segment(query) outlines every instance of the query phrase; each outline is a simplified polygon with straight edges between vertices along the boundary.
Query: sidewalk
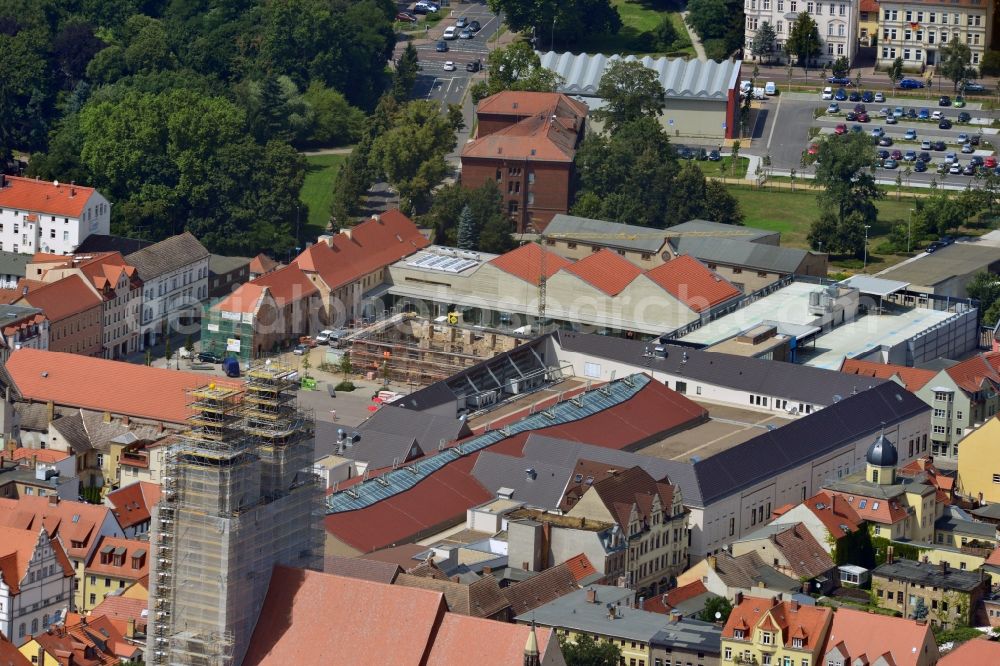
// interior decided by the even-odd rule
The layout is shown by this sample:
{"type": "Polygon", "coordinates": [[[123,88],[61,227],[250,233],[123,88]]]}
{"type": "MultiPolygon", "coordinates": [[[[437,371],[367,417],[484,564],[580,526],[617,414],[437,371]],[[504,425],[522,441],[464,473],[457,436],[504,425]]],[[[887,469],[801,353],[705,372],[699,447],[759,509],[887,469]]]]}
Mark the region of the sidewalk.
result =
{"type": "Polygon", "coordinates": [[[698,58],[702,60],[706,60],[707,56],[700,38],[694,30],[692,29],[687,20],[689,12],[687,11],[681,12],[681,16],[692,44],[698,58]]]}

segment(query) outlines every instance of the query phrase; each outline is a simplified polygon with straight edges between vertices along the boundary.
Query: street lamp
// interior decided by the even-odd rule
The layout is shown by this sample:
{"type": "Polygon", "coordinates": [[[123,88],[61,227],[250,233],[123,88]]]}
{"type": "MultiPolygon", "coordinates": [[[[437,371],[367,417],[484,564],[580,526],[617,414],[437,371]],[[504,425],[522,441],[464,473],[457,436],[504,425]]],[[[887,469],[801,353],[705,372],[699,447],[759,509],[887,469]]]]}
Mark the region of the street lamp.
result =
{"type": "Polygon", "coordinates": [[[911,252],[911,228],[913,208],[908,209],[908,216],[907,239],[907,253],[911,252]]]}
{"type": "Polygon", "coordinates": [[[871,226],[866,224],[864,227],[864,253],[863,272],[866,272],[867,264],[867,250],[868,232],[871,226]]]}

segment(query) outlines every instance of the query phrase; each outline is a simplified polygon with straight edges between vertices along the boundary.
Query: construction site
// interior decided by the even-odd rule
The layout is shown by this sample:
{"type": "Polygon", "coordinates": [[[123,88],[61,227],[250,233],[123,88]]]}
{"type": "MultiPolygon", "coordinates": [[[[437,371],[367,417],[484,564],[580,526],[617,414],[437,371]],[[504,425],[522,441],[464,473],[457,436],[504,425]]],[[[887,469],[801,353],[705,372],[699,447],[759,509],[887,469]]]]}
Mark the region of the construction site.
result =
{"type": "Polygon", "coordinates": [[[418,387],[438,382],[497,355],[514,349],[531,340],[530,335],[463,324],[457,314],[443,315],[432,321],[408,312],[381,325],[372,326],[350,338],[349,356],[356,372],[370,373],[371,377],[418,387]]]}
{"type": "Polygon", "coordinates": [[[313,456],[313,419],[294,404],[294,369],[269,360],[250,367],[243,382],[216,382],[190,391],[190,429],[166,452],[162,499],[153,513],[150,542],[156,553],[150,572],[150,629],[148,633],[147,661],[153,665],[227,666],[241,663],[268,588],[273,565],[318,569],[322,561],[322,496],[314,476],[308,472],[313,456]]]}

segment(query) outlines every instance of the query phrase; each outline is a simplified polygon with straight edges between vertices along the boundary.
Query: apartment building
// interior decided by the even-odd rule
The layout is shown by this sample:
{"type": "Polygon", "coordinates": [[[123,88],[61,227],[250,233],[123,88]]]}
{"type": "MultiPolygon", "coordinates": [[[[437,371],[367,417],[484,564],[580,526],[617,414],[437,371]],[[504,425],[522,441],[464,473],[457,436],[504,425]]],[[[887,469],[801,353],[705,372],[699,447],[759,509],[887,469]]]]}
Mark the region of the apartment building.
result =
{"type": "Polygon", "coordinates": [[[0,573],[4,582],[0,589],[0,629],[17,647],[25,643],[30,635],[46,629],[71,607],[73,583],[73,569],[60,541],[49,535],[45,528],[25,529],[5,526],[0,528],[0,573]]]}
{"type": "Polygon", "coordinates": [[[825,607],[803,605],[796,601],[780,601],[770,598],[744,597],[740,594],[722,632],[722,663],[767,664],[778,666],[818,666],[824,654],[823,650],[833,620],[833,610],[825,607]]]}
{"type": "Polygon", "coordinates": [[[955,38],[968,45],[972,53],[972,65],[978,68],[986,51],[990,28],[993,18],[993,3],[985,0],[912,0],[908,1],[882,0],[879,4],[879,34],[877,54],[879,67],[887,67],[898,57],[902,57],[905,68],[923,71],[925,67],[937,65],[941,60],[940,49],[955,38]]]}
{"type": "Polygon", "coordinates": [[[0,251],[27,254],[42,252],[69,256],[90,234],[109,234],[111,204],[93,188],[0,174],[0,251]]]}
{"type": "Polygon", "coordinates": [[[745,38],[746,52],[749,53],[759,26],[768,21],[776,33],[775,52],[769,57],[772,62],[786,60],[784,46],[792,32],[798,13],[807,12],[816,23],[822,44],[820,54],[816,59],[817,63],[830,63],[841,57],[846,57],[853,63],[857,51],[858,35],[859,0],[851,0],[831,2],[796,0],[745,0],[745,38]]]}
{"type": "Polygon", "coordinates": [[[892,558],[891,549],[886,562],[872,571],[872,598],[879,607],[898,612],[904,617],[910,617],[916,612],[926,612],[926,617],[932,626],[948,629],[960,625],[968,625],[973,623],[980,601],[990,593],[990,577],[981,569],[977,571],[954,570],[945,560],[937,564],[892,558]]]}
{"type": "Polygon", "coordinates": [[[35,281],[25,281],[23,286],[24,294],[16,301],[17,305],[34,307],[44,312],[49,324],[47,349],[54,352],[64,352],[88,356],[100,356],[102,347],[103,323],[103,302],[100,296],[91,289],[84,278],[78,275],[74,275],[49,284],[35,281]]]}
{"type": "Polygon", "coordinates": [[[86,613],[110,595],[116,594],[149,574],[149,542],[114,537],[103,536],[86,564],[82,581],[82,588],[78,592],[77,597],[80,601],[77,611],[86,613]]]}

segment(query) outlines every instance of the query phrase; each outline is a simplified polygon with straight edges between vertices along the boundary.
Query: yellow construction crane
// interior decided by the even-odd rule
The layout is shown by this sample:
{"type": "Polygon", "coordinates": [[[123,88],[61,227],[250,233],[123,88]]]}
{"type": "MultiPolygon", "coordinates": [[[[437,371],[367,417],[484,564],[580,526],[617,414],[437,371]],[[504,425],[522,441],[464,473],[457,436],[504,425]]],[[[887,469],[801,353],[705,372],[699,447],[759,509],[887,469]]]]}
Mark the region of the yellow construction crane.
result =
{"type": "Polygon", "coordinates": [[[646,238],[667,240],[669,238],[692,237],[720,237],[718,238],[749,236],[757,234],[759,230],[752,230],[736,227],[732,229],[711,231],[672,231],[668,229],[639,233],[622,232],[608,233],[587,232],[573,233],[542,233],[537,241],[542,251],[540,255],[540,270],[538,292],[538,308],[539,332],[543,332],[546,308],[546,251],[541,239],[590,240],[602,240],[606,241],[619,240],[633,241],[646,238]]]}

